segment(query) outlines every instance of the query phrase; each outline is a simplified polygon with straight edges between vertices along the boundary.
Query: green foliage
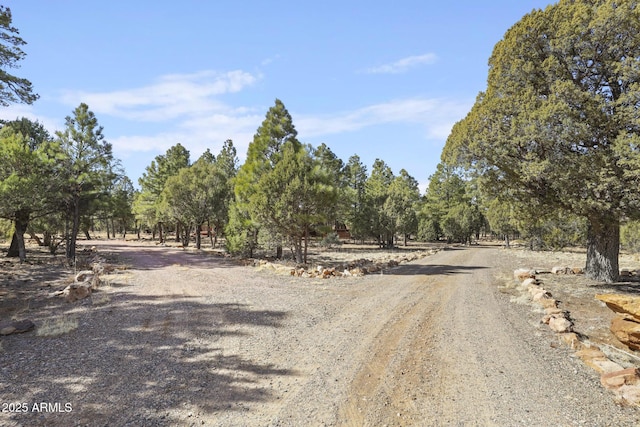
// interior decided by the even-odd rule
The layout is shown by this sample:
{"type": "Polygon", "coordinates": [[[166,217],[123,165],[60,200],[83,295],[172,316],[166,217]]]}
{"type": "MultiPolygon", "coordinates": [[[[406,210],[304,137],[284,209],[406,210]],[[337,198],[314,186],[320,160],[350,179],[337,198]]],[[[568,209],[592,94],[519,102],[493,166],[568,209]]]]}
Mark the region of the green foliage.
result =
{"type": "Polygon", "coordinates": [[[345,185],[343,192],[346,206],[344,216],[347,225],[353,238],[362,240],[369,236],[369,215],[370,209],[367,204],[366,193],[367,169],[360,159],[358,155],[353,155],[349,159],[347,164],[344,169],[345,185]]]}
{"type": "Polygon", "coordinates": [[[145,170],[141,178],[138,180],[141,190],[134,198],[132,210],[136,218],[140,223],[149,227],[153,227],[160,221],[165,221],[161,195],[164,189],[166,183],[169,178],[176,175],[180,170],[189,166],[190,162],[190,152],[179,143],[168,149],[164,155],[158,155],[145,170]]]}
{"type": "Polygon", "coordinates": [[[535,10],[516,23],[495,47],[489,62],[490,68],[486,92],[480,95],[468,116],[453,128],[442,157],[452,164],[464,164],[478,171],[485,191],[498,195],[505,192],[518,204],[535,204],[546,211],[560,210],[582,216],[588,220],[590,232],[586,271],[590,278],[613,282],[617,276],[617,238],[620,218],[639,216],[640,193],[628,190],[638,183],[638,172],[628,166],[640,163],[640,124],[637,101],[640,91],[640,9],[633,0],[613,1],[563,0],[542,10],[535,10]]]}
{"type": "Polygon", "coordinates": [[[437,167],[436,172],[429,179],[429,184],[418,216],[419,224],[419,237],[428,240],[438,240],[444,236],[451,240],[461,240],[461,235],[472,235],[472,230],[459,231],[461,227],[456,218],[450,215],[445,227],[445,218],[454,208],[460,210],[464,206],[470,205],[470,198],[467,194],[467,182],[457,173],[456,169],[441,162],[437,167]]]}
{"type": "Polygon", "coordinates": [[[402,169],[399,176],[395,177],[389,186],[388,191],[388,196],[383,208],[385,213],[390,220],[392,230],[404,236],[406,241],[407,236],[417,232],[418,228],[418,217],[417,212],[420,195],[418,183],[406,170],[402,169]]]}
{"type": "Polygon", "coordinates": [[[18,29],[12,26],[12,15],[10,9],[4,6],[0,6],[0,105],[7,106],[11,103],[18,102],[27,104],[31,104],[40,97],[32,92],[32,85],[30,81],[26,79],[17,77],[7,72],[7,68],[19,68],[18,62],[22,60],[26,55],[21,48],[27,43],[18,36],[19,32],[18,29]]]}
{"type": "MultiPolygon", "coordinates": [[[[230,217],[230,225],[226,231],[227,239],[236,242],[244,242],[246,238],[257,239],[262,222],[266,216],[261,211],[257,201],[261,196],[262,189],[259,183],[263,178],[271,173],[281,158],[284,145],[289,143],[294,151],[300,150],[301,145],[297,138],[297,134],[290,115],[281,101],[276,98],[275,105],[268,110],[264,119],[248,148],[247,157],[244,163],[239,169],[234,181],[234,190],[233,213],[230,217]],[[240,233],[240,236],[234,236],[233,233],[240,233]]],[[[257,245],[257,240],[253,242],[234,246],[233,251],[241,247],[252,249],[257,245]]],[[[272,237],[277,237],[278,233],[274,230],[268,230],[272,237]]]]}
{"type": "MultiPolygon", "coordinates": [[[[195,225],[198,249],[200,244],[199,235],[200,226],[226,208],[224,201],[227,189],[227,182],[222,170],[217,167],[215,163],[209,163],[205,161],[198,161],[189,167],[181,169],[178,174],[168,178],[165,184],[162,196],[163,204],[168,215],[183,225],[187,230],[195,225]]],[[[188,244],[188,239],[182,243],[188,244]]]]}
{"type": "Polygon", "coordinates": [[[385,162],[377,158],[373,163],[372,171],[365,184],[365,188],[366,202],[368,206],[369,220],[369,235],[376,238],[380,247],[387,246],[391,247],[394,245],[395,227],[394,219],[388,215],[388,211],[384,211],[384,206],[387,200],[389,192],[389,188],[394,179],[393,172],[385,162]]]}
{"type": "Polygon", "coordinates": [[[337,233],[333,232],[329,233],[325,236],[324,236],[320,242],[320,246],[327,249],[330,249],[334,247],[338,247],[342,245],[342,242],[339,237],[337,233]]]}
{"type": "Polygon", "coordinates": [[[60,176],[65,188],[63,192],[67,208],[67,214],[73,224],[67,238],[66,255],[68,259],[75,259],[76,238],[81,224],[81,216],[97,208],[94,203],[105,197],[117,176],[114,170],[115,163],[112,153],[112,145],[104,140],[103,130],[93,112],[89,108],[87,104],[81,103],[73,112],[73,116],[67,116],[65,122],[65,129],[56,133],[63,155],[60,164],[60,176]]]}
{"type": "Polygon", "coordinates": [[[14,222],[17,247],[10,248],[9,256],[19,256],[23,262],[26,258],[23,236],[30,221],[53,211],[58,193],[56,174],[56,160],[57,146],[49,141],[43,141],[33,150],[29,139],[21,133],[16,133],[12,126],[7,125],[0,129],[0,217],[14,222]]]}

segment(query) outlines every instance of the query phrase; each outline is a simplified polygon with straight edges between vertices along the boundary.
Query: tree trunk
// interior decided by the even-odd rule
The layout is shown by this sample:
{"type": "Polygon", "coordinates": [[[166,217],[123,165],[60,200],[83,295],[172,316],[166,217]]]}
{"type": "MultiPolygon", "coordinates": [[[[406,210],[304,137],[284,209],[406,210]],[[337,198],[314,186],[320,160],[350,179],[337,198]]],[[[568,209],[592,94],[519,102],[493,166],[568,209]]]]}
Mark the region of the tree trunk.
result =
{"type": "Polygon", "coordinates": [[[164,243],[164,237],[163,226],[162,222],[160,222],[158,223],[159,237],[159,241],[160,243],[164,243]]]}
{"type": "Polygon", "coordinates": [[[201,248],[201,230],[202,224],[197,224],[196,227],[196,249],[200,250],[201,248]]]}
{"type": "MultiPolygon", "coordinates": [[[[183,230],[180,223],[177,223],[176,226],[176,236],[175,240],[176,242],[180,242],[181,241],[181,237],[180,233],[183,232],[184,234],[185,230],[183,230]]],[[[183,241],[184,243],[184,240],[183,241]]]]}
{"type": "MultiPolygon", "coordinates": [[[[110,230],[108,217],[107,219],[106,217],[105,221],[107,236],[108,241],[110,238],[110,230]]],[[[114,233],[115,235],[115,232],[114,233]]]]}
{"type": "Polygon", "coordinates": [[[17,231],[14,231],[11,242],[8,252],[6,256],[12,258],[20,257],[19,256],[19,251],[18,242],[17,231]]]}
{"type": "Polygon", "coordinates": [[[80,225],[80,220],[79,199],[74,200],[72,224],[71,234],[69,240],[69,245],[67,253],[67,260],[75,260],[76,256],[76,249],[77,235],[79,231],[80,225]]]}
{"type": "Polygon", "coordinates": [[[52,239],[52,234],[47,230],[46,229],[43,233],[43,245],[50,248],[52,239]]]}
{"type": "Polygon", "coordinates": [[[302,244],[301,238],[296,237],[294,241],[296,263],[300,265],[303,261],[302,244]]]}
{"type": "Polygon", "coordinates": [[[33,230],[33,228],[29,228],[28,226],[27,231],[27,232],[31,238],[35,240],[39,247],[40,246],[45,246],[43,242],[39,237],[33,230]]]}
{"type": "Polygon", "coordinates": [[[619,272],[619,266],[618,262],[620,239],[620,224],[617,218],[608,218],[597,217],[593,218],[589,218],[589,222],[587,236],[587,257],[585,271],[586,276],[591,279],[608,283],[612,283],[618,280],[619,272]]]}
{"type": "Polygon", "coordinates": [[[14,220],[15,230],[13,234],[11,244],[8,252],[6,257],[19,257],[21,262],[26,261],[26,251],[24,237],[25,232],[27,231],[29,215],[22,215],[18,214],[17,218],[14,220]]]}
{"type": "Polygon", "coordinates": [[[304,240],[305,238],[304,249],[304,262],[305,266],[307,264],[308,254],[308,250],[309,230],[309,226],[308,223],[305,227],[305,233],[304,240]]]}
{"type": "Polygon", "coordinates": [[[510,249],[510,244],[509,235],[507,232],[504,237],[505,239],[505,247],[506,249],[510,249]]]}
{"type": "Polygon", "coordinates": [[[276,249],[276,259],[282,259],[282,254],[283,250],[282,245],[279,244],[276,249]]]}

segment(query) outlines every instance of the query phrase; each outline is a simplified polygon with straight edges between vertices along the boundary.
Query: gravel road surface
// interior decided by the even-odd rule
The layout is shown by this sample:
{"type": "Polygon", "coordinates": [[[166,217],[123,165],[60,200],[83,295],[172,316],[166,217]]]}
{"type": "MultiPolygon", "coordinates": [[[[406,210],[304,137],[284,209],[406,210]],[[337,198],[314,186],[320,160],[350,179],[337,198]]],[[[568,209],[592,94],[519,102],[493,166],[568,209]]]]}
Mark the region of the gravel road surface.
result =
{"type": "Polygon", "coordinates": [[[596,373],[582,364],[549,330],[538,326],[540,316],[528,307],[510,303],[507,295],[501,293],[495,277],[513,269],[497,249],[480,247],[445,250],[432,256],[363,278],[301,279],[236,265],[224,259],[171,248],[139,246],[131,242],[110,242],[98,250],[117,252],[133,267],[87,301],[68,306],[63,316],[78,322],[77,329],[57,337],[40,337],[33,333],[3,337],[0,355],[0,398],[4,406],[0,419],[2,426],[193,426],[639,426],[639,409],[616,405],[611,394],[601,387],[596,373]],[[43,411],[33,410],[34,403],[53,403],[43,411]],[[15,411],[16,404],[27,404],[28,411],[15,411]]]}

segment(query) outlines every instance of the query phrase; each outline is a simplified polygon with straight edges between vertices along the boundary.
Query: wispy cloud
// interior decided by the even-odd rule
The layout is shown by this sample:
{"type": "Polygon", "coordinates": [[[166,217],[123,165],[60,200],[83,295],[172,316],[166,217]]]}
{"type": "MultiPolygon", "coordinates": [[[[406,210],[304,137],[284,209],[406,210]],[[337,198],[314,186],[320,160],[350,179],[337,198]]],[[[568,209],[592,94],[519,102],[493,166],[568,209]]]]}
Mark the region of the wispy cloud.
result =
{"type": "Polygon", "coordinates": [[[373,105],[354,110],[319,116],[296,116],[296,127],[301,135],[312,137],[345,132],[356,131],[366,127],[382,124],[395,123],[403,123],[420,124],[425,127],[427,139],[446,139],[454,123],[462,118],[472,105],[472,101],[466,102],[459,102],[441,99],[413,98],[409,99],[402,99],[373,105]]]}
{"type": "Polygon", "coordinates": [[[118,91],[93,93],[80,91],[68,91],[62,94],[62,102],[74,107],[81,102],[87,103],[92,111],[126,119],[151,122],[158,122],[194,114],[201,115],[216,111],[223,111],[226,107],[216,97],[224,94],[238,92],[256,82],[261,77],[239,70],[222,73],[211,71],[206,71],[190,74],[178,74],[161,76],[154,84],[144,87],[118,91]]]}
{"type": "Polygon", "coordinates": [[[431,64],[437,61],[437,56],[431,52],[423,55],[412,56],[403,58],[394,62],[366,69],[365,72],[369,74],[400,74],[422,65],[426,65],[431,64]]]}
{"type": "Polygon", "coordinates": [[[64,125],[64,121],[60,119],[39,115],[34,112],[34,107],[30,105],[14,104],[7,107],[0,108],[0,119],[9,121],[19,119],[23,117],[27,118],[30,120],[40,122],[47,130],[53,134],[54,131],[62,129],[64,125]]]}

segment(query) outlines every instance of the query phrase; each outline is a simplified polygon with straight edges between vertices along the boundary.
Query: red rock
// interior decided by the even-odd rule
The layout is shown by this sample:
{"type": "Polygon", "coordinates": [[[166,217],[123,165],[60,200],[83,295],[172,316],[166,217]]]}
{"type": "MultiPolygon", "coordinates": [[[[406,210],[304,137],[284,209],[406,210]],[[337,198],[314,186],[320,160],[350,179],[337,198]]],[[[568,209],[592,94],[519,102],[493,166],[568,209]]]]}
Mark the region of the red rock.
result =
{"type": "Polygon", "coordinates": [[[601,374],[601,382],[604,387],[610,390],[618,388],[624,385],[636,385],[640,383],[640,370],[637,368],[628,368],[622,370],[601,374]]]}
{"type": "Polygon", "coordinates": [[[636,322],[634,317],[624,318],[618,315],[612,320],[610,328],[611,332],[615,335],[618,340],[633,350],[640,350],[640,322],[636,322]]]}
{"type": "Polygon", "coordinates": [[[599,294],[594,297],[603,302],[613,311],[617,313],[623,313],[631,315],[640,322],[640,297],[634,296],[615,294],[599,294]]]}

